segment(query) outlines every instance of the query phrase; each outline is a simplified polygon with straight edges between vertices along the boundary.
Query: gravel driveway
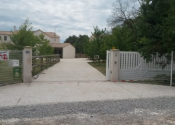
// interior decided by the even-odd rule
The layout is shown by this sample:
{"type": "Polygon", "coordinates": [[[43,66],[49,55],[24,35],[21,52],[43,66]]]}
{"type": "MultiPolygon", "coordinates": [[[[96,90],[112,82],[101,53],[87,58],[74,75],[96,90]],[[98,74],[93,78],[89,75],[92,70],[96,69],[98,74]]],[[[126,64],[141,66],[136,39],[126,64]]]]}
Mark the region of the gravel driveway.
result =
{"type": "Polygon", "coordinates": [[[22,83],[0,87],[0,125],[131,125],[129,124],[138,125],[171,125],[175,124],[175,89],[174,87],[143,84],[133,83],[111,82],[105,82],[105,76],[89,65],[86,59],[66,59],[68,60],[63,60],[58,64],[44,71],[45,74],[41,74],[33,83],[27,84],[22,83]]]}
{"type": "Polygon", "coordinates": [[[137,125],[171,125],[175,124],[175,97],[168,98],[164,96],[163,98],[141,99],[126,100],[106,101],[91,101],[87,102],[65,103],[60,103],[44,105],[22,106],[16,107],[12,107],[0,108],[0,120],[1,118],[0,124],[13,125],[22,125],[26,124],[35,125],[103,125],[126,125],[130,124],[137,125]]]}

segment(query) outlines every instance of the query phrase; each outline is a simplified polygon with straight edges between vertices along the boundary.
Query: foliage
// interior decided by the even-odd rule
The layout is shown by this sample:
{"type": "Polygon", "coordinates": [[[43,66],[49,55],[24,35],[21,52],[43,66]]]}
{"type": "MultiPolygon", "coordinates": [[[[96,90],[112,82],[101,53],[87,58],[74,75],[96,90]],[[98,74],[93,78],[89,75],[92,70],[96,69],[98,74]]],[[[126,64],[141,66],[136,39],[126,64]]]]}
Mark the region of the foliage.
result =
{"type": "Polygon", "coordinates": [[[16,31],[12,32],[12,33],[11,37],[10,35],[11,41],[7,42],[4,42],[2,46],[4,47],[2,48],[13,50],[23,50],[24,46],[31,46],[32,48],[33,54],[35,55],[39,53],[40,55],[42,54],[44,55],[53,54],[53,49],[50,45],[49,47],[49,41],[45,39],[44,40],[44,35],[36,36],[33,34],[32,29],[31,22],[30,24],[29,19],[27,19],[24,23],[20,25],[19,30],[20,31],[16,31]]]}
{"type": "MultiPolygon", "coordinates": [[[[158,81],[160,85],[160,83],[167,85],[170,85],[170,75],[160,74],[162,75],[158,75],[154,77],[154,80],[158,81]]],[[[175,78],[174,80],[175,76],[175,71],[173,71],[173,76],[172,74],[173,77],[173,81],[172,79],[173,85],[174,87],[175,83],[175,78]]]]}
{"type": "MultiPolygon", "coordinates": [[[[132,6],[132,5],[126,3],[122,3],[121,0],[116,0],[116,3],[113,4],[113,9],[111,17],[108,20],[108,24],[112,27],[112,31],[111,36],[114,41],[113,45],[122,51],[139,51],[147,60],[151,60],[152,59],[152,55],[156,55],[158,52],[160,57],[164,55],[166,56],[169,61],[170,54],[172,50],[175,50],[175,16],[175,1],[173,0],[137,0],[140,4],[140,8],[128,9],[133,7],[132,6]]],[[[167,63],[169,62],[168,60],[167,63]]]]}
{"type": "Polygon", "coordinates": [[[49,41],[46,39],[44,39],[44,35],[42,34],[40,34],[38,38],[38,43],[37,41],[38,45],[37,43],[36,47],[39,55],[49,55],[54,53],[54,51],[53,46],[52,48],[49,44],[49,41]]]}
{"type": "MultiPolygon", "coordinates": [[[[34,47],[37,43],[37,37],[35,36],[34,35],[32,31],[32,27],[31,24],[28,19],[19,27],[19,31],[15,31],[11,33],[13,33],[10,37],[12,42],[10,42],[4,43],[7,49],[16,50],[22,50],[24,46],[29,46],[34,47]]],[[[35,50],[37,49],[33,49],[33,52],[37,51],[35,50]]]]}
{"type": "Polygon", "coordinates": [[[86,48],[86,44],[89,40],[89,37],[86,35],[79,35],[78,37],[74,35],[73,36],[69,36],[65,41],[64,43],[71,43],[76,49],[76,53],[78,53],[85,54],[86,48]]]}
{"type": "Polygon", "coordinates": [[[147,0],[147,2],[141,6],[141,17],[138,24],[138,32],[139,30],[138,40],[140,48],[139,52],[140,51],[144,57],[150,59],[152,54],[155,55],[157,51],[160,55],[160,56],[167,53],[170,53],[172,49],[172,45],[173,45],[172,41],[167,39],[167,35],[165,35],[167,31],[167,30],[164,29],[168,29],[167,21],[166,21],[168,18],[168,13],[167,13],[170,8],[170,3],[169,1],[155,0],[147,0]]]}
{"type": "Polygon", "coordinates": [[[99,64],[101,59],[105,59],[106,55],[106,50],[104,44],[105,40],[104,42],[104,38],[106,33],[106,29],[102,30],[104,29],[100,30],[97,26],[95,27],[94,28],[94,33],[93,31],[92,36],[89,42],[88,43],[86,52],[88,56],[92,59],[94,58],[94,55],[99,55],[99,58],[98,63],[99,61],[99,64]]]}
{"type": "Polygon", "coordinates": [[[74,44],[78,39],[78,37],[74,35],[73,36],[69,36],[64,42],[65,43],[69,43],[73,45],[74,45],[74,44]]]}
{"type": "Polygon", "coordinates": [[[122,25],[124,23],[128,25],[132,25],[129,23],[132,23],[132,19],[134,19],[138,16],[139,12],[137,7],[136,6],[139,2],[140,4],[143,2],[139,1],[133,0],[128,1],[116,0],[112,5],[112,13],[111,15],[107,20],[109,26],[114,28],[115,27],[119,25],[122,25]]]}
{"type": "Polygon", "coordinates": [[[104,75],[106,75],[106,62],[101,62],[101,65],[99,65],[96,63],[92,62],[88,62],[88,64],[89,64],[95,68],[99,71],[104,75]]]}

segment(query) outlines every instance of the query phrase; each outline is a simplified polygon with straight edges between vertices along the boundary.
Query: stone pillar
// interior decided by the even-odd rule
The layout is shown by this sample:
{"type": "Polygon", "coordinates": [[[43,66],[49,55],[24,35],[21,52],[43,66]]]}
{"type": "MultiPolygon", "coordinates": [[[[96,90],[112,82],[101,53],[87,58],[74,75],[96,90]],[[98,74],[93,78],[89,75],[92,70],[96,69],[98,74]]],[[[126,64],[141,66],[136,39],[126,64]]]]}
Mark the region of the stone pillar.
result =
{"type": "Polygon", "coordinates": [[[120,59],[119,50],[117,49],[112,49],[110,50],[111,54],[111,80],[109,81],[114,82],[120,81],[119,80],[119,71],[120,59]]]}
{"type": "Polygon", "coordinates": [[[32,81],[32,47],[28,46],[25,46],[23,52],[23,83],[31,83],[32,81]]]}

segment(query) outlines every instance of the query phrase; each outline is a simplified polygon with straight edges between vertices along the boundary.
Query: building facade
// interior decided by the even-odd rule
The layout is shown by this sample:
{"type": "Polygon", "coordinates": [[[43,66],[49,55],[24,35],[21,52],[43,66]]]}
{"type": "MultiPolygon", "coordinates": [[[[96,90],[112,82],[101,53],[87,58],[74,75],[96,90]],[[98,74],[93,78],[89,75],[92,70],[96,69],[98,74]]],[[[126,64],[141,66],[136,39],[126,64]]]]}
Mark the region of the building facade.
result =
{"type": "Polygon", "coordinates": [[[39,29],[39,30],[33,32],[35,36],[38,36],[42,34],[46,37],[43,37],[51,42],[49,43],[60,43],[60,35],[59,37],[56,33],[52,32],[44,32],[39,29]]]}
{"type": "Polygon", "coordinates": [[[60,57],[65,59],[68,58],[75,58],[75,47],[69,43],[50,43],[50,44],[54,49],[55,54],[60,54],[60,57]]]}
{"type": "Polygon", "coordinates": [[[0,31],[0,43],[11,41],[10,36],[12,33],[13,32],[5,31],[0,31]]]}

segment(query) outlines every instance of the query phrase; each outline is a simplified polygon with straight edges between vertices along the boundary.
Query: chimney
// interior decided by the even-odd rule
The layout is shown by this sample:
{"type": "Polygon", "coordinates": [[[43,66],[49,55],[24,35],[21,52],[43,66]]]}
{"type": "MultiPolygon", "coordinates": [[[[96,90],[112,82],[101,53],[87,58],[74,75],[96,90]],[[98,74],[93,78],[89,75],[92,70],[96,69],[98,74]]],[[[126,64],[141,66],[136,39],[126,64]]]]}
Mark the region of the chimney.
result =
{"type": "Polygon", "coordinates": [[[16,26],[14,26],[14,33],[16,30],[16,26]]]}

